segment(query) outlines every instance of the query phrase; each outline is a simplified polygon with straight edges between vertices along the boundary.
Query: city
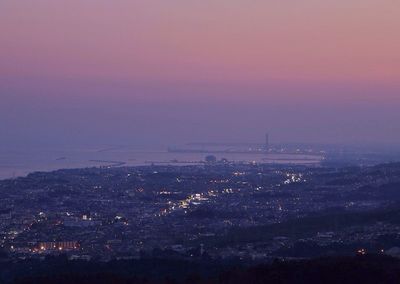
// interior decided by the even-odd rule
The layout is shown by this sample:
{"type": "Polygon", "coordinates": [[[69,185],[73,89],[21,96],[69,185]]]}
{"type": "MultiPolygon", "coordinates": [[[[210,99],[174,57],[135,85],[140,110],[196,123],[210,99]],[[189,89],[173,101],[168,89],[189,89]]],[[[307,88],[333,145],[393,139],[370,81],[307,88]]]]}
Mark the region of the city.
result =
{"type": "Polygon", "coordinates": [[[75,169],[33,173],[25,177],[1,181],[1,245],[11,259],[42,258],[48,255],[67,254],[70,259],[100,259],[104,261],[115,259],[136,259],[163,256],[186,259],[209,257],[213,259],[239,259],[251,261],[281,258],[304,258],[331,253],[353,255],[360,249],[376,252],[391,250],[398,239],[399,225],[394,217],[388,218],[384,213],[395,209],[400,196],[395,190],[400,181],[400,164],[392,164],[362,167],[300,166],[243,163],[233,163],[223,160],[207,162],[203,165],[183,166],[153,166],[75,169]]]}

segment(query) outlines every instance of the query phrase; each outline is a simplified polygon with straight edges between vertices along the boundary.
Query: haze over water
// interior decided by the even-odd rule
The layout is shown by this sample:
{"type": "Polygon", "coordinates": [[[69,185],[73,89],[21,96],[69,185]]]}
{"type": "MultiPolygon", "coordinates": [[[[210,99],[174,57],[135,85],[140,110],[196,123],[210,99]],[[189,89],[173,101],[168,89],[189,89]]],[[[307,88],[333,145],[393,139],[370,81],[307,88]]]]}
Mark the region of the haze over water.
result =
{"type": "Polygon", "coordinates": [[[45,149],[0,151],[0,179],[4,179],[25,176],[30,173],[38,171],[49,171],[68,168],[104,167],[125,166],[164,165],[196,165],[203,164],[207,155],[214,155],[219,160],[226,159],[231,162],[244,163],[254,162],[260,163],[318,165],[322,157],[305,155],[275,154],[235,153],[171,153],[164,150],[152,151],[139,151],[130,147],[113,147],[109,148],[83,148],[45,149]]]}

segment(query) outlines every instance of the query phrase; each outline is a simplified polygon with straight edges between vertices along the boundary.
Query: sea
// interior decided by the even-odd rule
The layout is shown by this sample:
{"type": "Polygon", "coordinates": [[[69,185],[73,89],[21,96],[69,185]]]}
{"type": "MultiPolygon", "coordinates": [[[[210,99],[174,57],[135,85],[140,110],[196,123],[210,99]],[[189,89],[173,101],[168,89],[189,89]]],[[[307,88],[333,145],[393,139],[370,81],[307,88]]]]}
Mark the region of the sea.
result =
{"type": "Polygon", "coordinates": [[[144,151],[125,147],[85,147],[87,148],[41,149],[0,149],[0,179],[6,179],[19,177],[28,175],[30,173],[40,171],[50,171],[62,169],[98,167],[138,166],[149,165],[180,165],[203,164],[207,155],[214,155],[218,160],[222,159],[226,159],[231,162],[284,164],[311,165],[319,164],[323,158],[319,156],[311,155],[275,154],[245,153],[204,153],[182,152],[169,152],[165,150],[144,151]]]}

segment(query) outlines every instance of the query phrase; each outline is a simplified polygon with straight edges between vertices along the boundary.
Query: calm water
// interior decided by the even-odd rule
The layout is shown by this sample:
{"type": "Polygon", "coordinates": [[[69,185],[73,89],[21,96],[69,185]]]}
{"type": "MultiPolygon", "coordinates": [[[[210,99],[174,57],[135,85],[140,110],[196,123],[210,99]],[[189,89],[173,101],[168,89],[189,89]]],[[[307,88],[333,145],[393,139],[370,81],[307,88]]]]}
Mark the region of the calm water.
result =
{"type": "MultiPolygon", "coordinates": [[[[196,163],[202,162],[207,154],[203,153],[172,153],[165,151],[140,152],[128,149],[105,149],[60,149],[30,150],[4,150],[0,151],[0,179],[23,176],[35,171],[48,171],[66,168],[79,168],[110,165],[119,165],[112,162],[120,162],[125,166],[131,166],[155,164],[167,164],[178,165],[196,163]]],[[[247,153],[245,154],[214,154],[218,159],[225,158],[230,161],[241,162],[250,162],[254,161],[260,163],[316,164],[320,161],[319,157],[303,155],[270,154],[268,155],[247,153]]]]}

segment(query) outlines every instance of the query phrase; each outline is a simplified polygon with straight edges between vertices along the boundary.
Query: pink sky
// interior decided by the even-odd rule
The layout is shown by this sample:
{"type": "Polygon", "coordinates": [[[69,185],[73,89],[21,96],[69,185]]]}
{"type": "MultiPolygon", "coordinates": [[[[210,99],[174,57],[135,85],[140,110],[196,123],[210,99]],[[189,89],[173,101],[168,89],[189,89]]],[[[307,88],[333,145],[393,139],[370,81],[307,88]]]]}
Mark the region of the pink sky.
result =
{"type": "MultiPolygon", "coordinates": [[[[0,5],[0,97],[3,95],[0,118],[7,122],[0,129],[16,141],[28,135],[23,130],[23,121],[12,120],[11,105],[14,112],[35,114],[35,110],[63,108],[65,118],[70,114],[63,105],[72,97],[82,105],[81,118],[87,113],[85,97],[96,98],[108,105],[112,102],[116,110],[141,101],[146,106],[136,120],[145,121],[151,111],[149,105],[171,101],[190,110],[179,114],[190,116],[199,101],[215,104],[217,109],[210,117],[220,119],[219,124],[222,128],[235,120],[224,104],[229,100],[234,110],[251,97],[256,99],[254,107],[266,104],[266,110],[278,106],[295,111],[299,103],[303,108],[298,114],[281,119],[278,114],[263,117],[260,113],[240,125],[244,128],[258,120],[281,121],[280,127],[287,127],[296,122],[303,122],[302,130],[318,129],[312,140],[324,133],[324,124],[337,130],[326,139],[344,142],[351,134],[357,138],[350,141],[363,141],[373,126],[379,128],[380,139],[390,142],[400,142],[400,135],[392,134],[399,129],[393,120],[400,119],[396,109],[400,104],[400,0],[203,0],[34,0],[1,0],[0,5]],[[29,108],[29,103],[37,99],[44,102],[36,108],[29,108]],[[307,111],[321,110],[319,116],[309,117],[307,111]],[[343,118],[335,122],[334,115],[344,109],[343,118]],[[16,107],[18,103],[28,104],[23,110],[16,107]],[[227,118],[221,119],[222,112],[227,118]]],[[[207,129],[217,137],[217,129],[212,129],[211,121],[202,122],[199,114],[192,118],[192,123],[202,126],[202,134],[207,135],[207,129]]],[[[284,140],[303,140],[305,138],[277,131],[276,136],[284,140]]],[[[253,133],[247,130],[243,133],[254,138],[265,125],[255,125],[253,133]]],[[[186,134],[179,137],[189,140],[191,125],[180,127],[186,134]]],[[[181,118],[164,111],[167,118],[172,117],[169,123],[177,123],[181,118]]],[[[114,123],[132,118],[128,114],[114,123]]],[[[56,125],[49,125],[48,130],[53,131],[56,125]]],[[[96,113],[100,121],[105,118],[96,113]]],[[[157,129],[155,120],[151,128],[157,129]]],[[[140,132],[140,124],[135,129],[140,132]]]]}
{"type": "Polygon", "coordinates": [[[337,0],[333,1],[307,0],[290,1],[274,0],[247,1],[241,0],[167,0],[126,1],[92,0],[19,0],[3,0],[0,4],[0,74],[4,76],[82,77],[95,78],[122,78],[130,80],[165,81],[226,81],[261,82],[265,80],[335,81],[356,82],[370,81],[386,84],[398,84],[400,75],[400,2],[391,0],[337,0]]]}

